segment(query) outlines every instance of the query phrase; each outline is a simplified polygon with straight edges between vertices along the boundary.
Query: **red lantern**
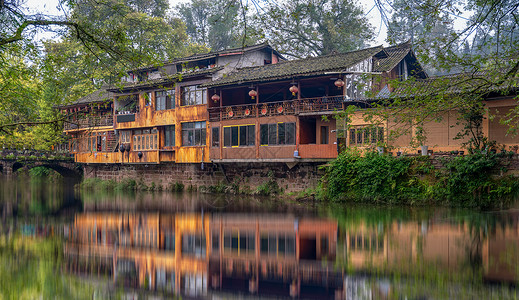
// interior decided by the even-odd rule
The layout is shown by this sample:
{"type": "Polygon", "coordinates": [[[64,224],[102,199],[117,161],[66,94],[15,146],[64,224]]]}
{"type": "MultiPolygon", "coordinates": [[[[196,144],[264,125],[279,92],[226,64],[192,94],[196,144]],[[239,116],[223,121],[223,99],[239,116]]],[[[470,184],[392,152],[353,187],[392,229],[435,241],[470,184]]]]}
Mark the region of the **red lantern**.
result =
{"type": "Polygon", "coordinates": [[[253,90],[250,90],[248,94],[249,94],[249,95],[252,99],[256,99],[255,98],[258,94],[256,90],[252,89],[253,90]]]}
{"type": "Polygon", "coordinates": [[[216,103],[220,100],[220,96],[216,94],[214,94],[211,98],[214,102],[215,103],[216,103]]]}
{"type": "Polygon", "coordinates": [[[297,86],[294,85],[290,87],[289,90],[292,94],[293,96],[297,95],[295,94],[298,93],[298,89],[297,86]]]}
{"type": "Polygon", "coordinates": [[[336,85],[338,89],[341,89],[345,84],[345,82],[341,79],[340,78],[338,79],[334,82],[335,87],[336,85]]]}

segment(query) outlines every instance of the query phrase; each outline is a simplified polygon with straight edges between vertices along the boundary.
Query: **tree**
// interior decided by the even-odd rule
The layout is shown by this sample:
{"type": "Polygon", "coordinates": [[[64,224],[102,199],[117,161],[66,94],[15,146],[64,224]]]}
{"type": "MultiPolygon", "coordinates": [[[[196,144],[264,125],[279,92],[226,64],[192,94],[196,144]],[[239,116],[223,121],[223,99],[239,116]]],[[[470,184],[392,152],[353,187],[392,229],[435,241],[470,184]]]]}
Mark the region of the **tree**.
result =
{"type": "MultiPolygon", "coordinates": [[[[413,39],[413,47],[420,62],[439,73],[460,73],[455,76],[436,77],[426,80],[394,81],[389,84],[394,90],[393,96],[373,104],[372,109],[366,111],[366,118],[373,120],[390,120],[394,125],[393,137],[409,134],[427,122],[441,121],[447,111],[458,111],[458,123],[463,126],[457,137],[465,139],[468,150],[482,150],[492,145],[492,141],[486,140],[482,134],[481,128],[484,118],[491,119],[495,117],[481,102],[490,94],[501,93],[510,97],[516,95],[516,84],[519,70],[517,28],[517,11],[519,3],[506,0],[492,0],[488,1],[470,0],[452,2],[443,0],[435,1],[422,0],[408,4],[400,0],[396,0],[384,2],[375,0],[383,17],[390,15],[387,7],[394,8],[392,19],[385,17],[385,21],[389,24],[388,33],[390,41],[395,42],[409,39],[413,39]],[[467,22],[465,28],[456,31],[451,29],[451,17],[460,14],[459,7],[464,7],[472,12],[472,16],[467,22]]],[[[509,125],[512,133],[519,128],[519,110],[516,105],[515,111],[510,111],[507,117],[498,120],[503,123],[509,125]]]]}
{"type": "Polygon", "coordinates": [[[415,1],[395,0],[391,4],[392,10],[392,14],[387,27],[387,39],[390,44],[394,45],[409,41],[411,42],[422,59],[425,68],[430,75],[439,73],[443,70],[438,70],[438,66],[435,65],[434,61],[438,50],[448,43],[455,33],[453,27],[453,21],[448,12],[454,9],[454,7],[449,7],[440,9],[435,5],[436,1],[426,0],[415,1]]]}
{"type": "Polygon", "coordinates": [[[87,0],[69,1],[61,3],[70,9],[70,14],[61,18],[50,18],[40,15],[24,15],[26,10],[21,2],[8,0],[0,1],[0,22],[3,26],[0,30],[0,89],[3,99],[0,109],[0,139],[4,145],[20,147],[49,146],[61,136],[63,116],[53,113],[52,106],[73,101],[99,88],[104,84],[117,82],[125,70],[151,64],[157,64],[167,59],[188,54],[194,49],[200,49],[189,44],[183,23],[178,19],[166,18],[166,11],[169,7],[166,0],[109,0],[100,2],[87,0]],[[43,53],[33,37],[36,30],[54,31],[60,34],[61,40],[43,42],[43,53]]]}
{"type": "Polygon", "coordinates": [[[238,2],[233,0],[229,1],[219,0],[215,1],[205,0],[192,0],[191,2],[178,5],[177,10],[178,17],[181,18],[186,25],[187,33],[193,42],[203,45],[215,51],[235,47],[242,45],[241,36],[242,29],[239,21],[237,21],[240,9],[247,9],[238,2]]]}
{"type": "Polygon", "coordinates": [[[373,34],[372,28],[367,21],[362,10],[355,2],[348,0],[294,0],[296,1],[277,3],[269,2],[264,13],[259,14],[255,21],[257,34],[266,39],[281,52],[290,57],[300,58],[310,56],[316,56],[329,54],[335,51],[344,52],[355,50],[366,46],[370,41],[373,34]]]}

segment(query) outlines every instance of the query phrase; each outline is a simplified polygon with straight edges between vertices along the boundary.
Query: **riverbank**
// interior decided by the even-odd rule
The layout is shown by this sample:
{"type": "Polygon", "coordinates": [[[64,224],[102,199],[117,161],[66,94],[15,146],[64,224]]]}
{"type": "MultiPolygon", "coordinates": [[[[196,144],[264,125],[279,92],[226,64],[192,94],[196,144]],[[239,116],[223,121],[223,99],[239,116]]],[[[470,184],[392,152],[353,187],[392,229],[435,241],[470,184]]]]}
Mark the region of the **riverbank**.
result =
{"type": "Polygon", "coordinates": [[[316,191],[317,198],[326,201],[347,201],[363,203],[398,204],[417,206],[428,205],[438,205],[460,207],[499,208],[507,207],[519,197],[519,181],[515,175],[517,159],[508,153],[494,153],[476,154],[464,156],[449,156],[432,159],[428,156],[409,156],[395,157],[372,152],[364,153],[354,150],[350,150],[340,154],[337,159],[325,166],[325,173],[316,191]]]}
{"type": "MultiPolygon", "coordinates": [[[[507,207],[519,197],[519,182],[516,177],[519,172],[519,158],[513,152],[480,154],[460,156],[455,154],[427,156],[403,156],[380,155],[378,153],[349,150],[340,154],[338,158],[327,163],[266,163],[204,164],[124,165],[84,165],[84,177],[80,189],[94,190],[170,191],[175,192],[185,191],[218,194],[230,194],[276,196],[301,202],[310,201],[420,206],[435,205],[458,207],[497,208],[507,207]]],[[[46,175],[40,166],[29,170],[32,175],[46,175]]]]}

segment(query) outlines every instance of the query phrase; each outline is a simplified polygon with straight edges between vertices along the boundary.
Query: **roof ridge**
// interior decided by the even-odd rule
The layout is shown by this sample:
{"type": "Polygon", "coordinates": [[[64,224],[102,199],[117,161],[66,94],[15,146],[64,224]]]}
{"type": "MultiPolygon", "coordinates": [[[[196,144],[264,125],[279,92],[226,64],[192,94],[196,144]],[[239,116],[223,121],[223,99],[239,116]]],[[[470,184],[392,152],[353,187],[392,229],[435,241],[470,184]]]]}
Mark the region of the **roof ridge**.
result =
{"type": "Polygon", "coordinates": [[[377,48],[381,48],[382,51],[384,46],[380,45],[378,46],[377,46],[361,49],[351,51],[347,52],[333,53],[328,54],[319,56],[313,56],[305,58],[290,60],[288,60],[280,61],[275,64],[252,66],[237,68],[236,71],[250,69],[274,66],[279,65],[296,62],[313,60],[327,58],[327,57],[336,56],[347,55],[363,51],[374,50],[377,48]]]}
{"type": "MultiPolygon", "coordinates": [[[[267,46],[272,48],[269,43],[265,41],[265,42],[260,43],[252,45],[245,45],[238,47],[219,50],[202,53],[193,54],[188,56],[174,58],[169,60],[167,60],[160,62],[163,66],[169,64],[176,62],[180,62],[185,61],[201,56],[206,56],[217,55],[221,53],[229,52],[246,49],[249,50],[263,46],[267,46]]],[[[135,70],[140,70],[157,67],[162,65],[157,64],[149,65],[134,69],[135,70]]],[[[134,70],[129,70],[132,71],[134,70]]]]}
{"type": "Polygon", "coordinates": [[[412,46],[411,41],[410,39],[406,41],[392,46],[386,47],[383,48],[386,50],[391,50],[397,48],[401,48],[406,47],[411,48],[412,46]]]}

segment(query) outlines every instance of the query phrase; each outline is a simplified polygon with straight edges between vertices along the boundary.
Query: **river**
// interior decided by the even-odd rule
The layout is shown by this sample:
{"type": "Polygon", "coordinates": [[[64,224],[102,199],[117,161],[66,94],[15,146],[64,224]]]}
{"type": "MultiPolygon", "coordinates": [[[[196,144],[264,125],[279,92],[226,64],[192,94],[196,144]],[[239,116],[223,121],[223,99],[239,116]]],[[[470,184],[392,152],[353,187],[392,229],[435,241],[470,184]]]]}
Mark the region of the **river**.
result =
{"type": "Polygon", "coordinates": [[[74,189],[73,183],[57,179],[31,179],[20,177],[16,179],[0,178],[0,205],[2,213],[0,240],[0,299],[40,298],[47,299],[92,299],[121,298],[157,299],[169,297],[226,299],[241,298],[361,299],[518,299],[519,293],[519,205],[503,211],[479,211],[433,207],[423,208],[356,206],[341,204],[297,203],[285,200],[246,196],[200,194],[200,193],[85,191],[74,189]]]}

